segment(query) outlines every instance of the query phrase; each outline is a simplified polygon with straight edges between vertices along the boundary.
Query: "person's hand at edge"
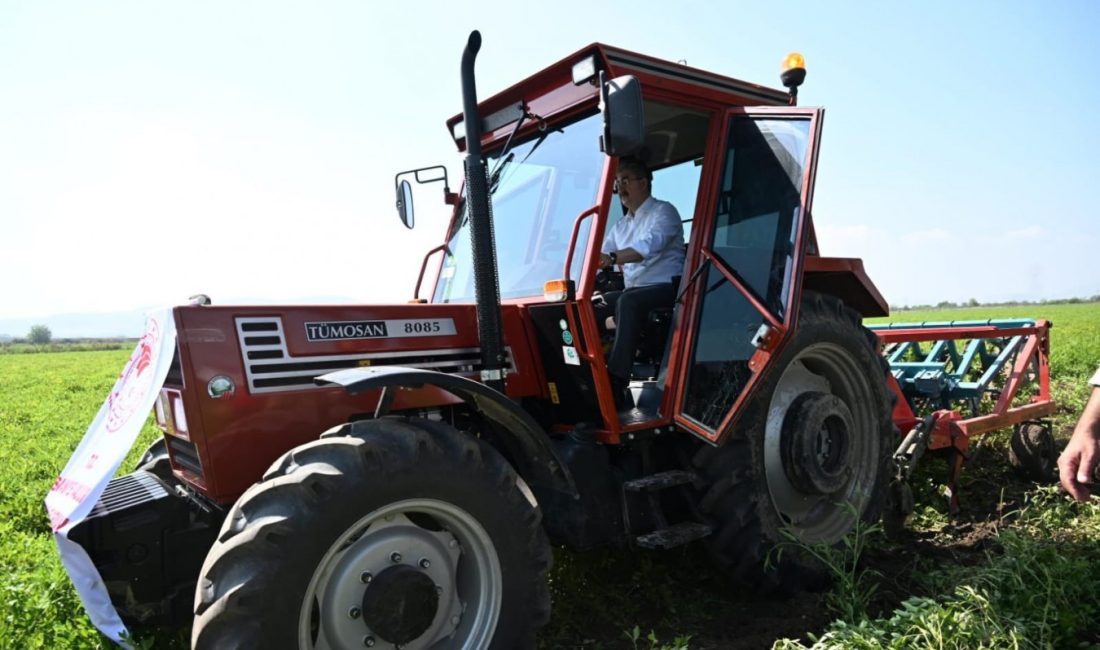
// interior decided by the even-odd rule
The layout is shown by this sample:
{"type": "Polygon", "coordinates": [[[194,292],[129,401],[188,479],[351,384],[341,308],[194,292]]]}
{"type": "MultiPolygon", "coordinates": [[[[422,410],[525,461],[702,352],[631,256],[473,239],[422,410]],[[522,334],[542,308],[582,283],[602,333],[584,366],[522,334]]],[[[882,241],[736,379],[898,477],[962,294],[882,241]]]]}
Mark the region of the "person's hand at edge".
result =
{"type": "Polygon", "coordinates": [[[1058,467],[1061,484],[1068,493],[1079,502],[1085,502],[1089,500],[1100,454],[1100,387],[1095,387],[1077,424],[1069,442],[1058,460],[1058,467]]]}

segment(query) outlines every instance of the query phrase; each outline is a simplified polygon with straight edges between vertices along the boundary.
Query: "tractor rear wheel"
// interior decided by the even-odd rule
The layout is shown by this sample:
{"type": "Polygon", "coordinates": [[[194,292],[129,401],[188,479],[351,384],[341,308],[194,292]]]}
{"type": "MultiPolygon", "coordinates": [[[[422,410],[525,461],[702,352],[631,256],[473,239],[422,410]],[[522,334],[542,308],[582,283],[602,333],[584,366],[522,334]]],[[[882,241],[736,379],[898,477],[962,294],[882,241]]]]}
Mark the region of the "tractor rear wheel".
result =
{"type": "Polygon", "coordinates": [[[493,448],[446,425],[422,420],[386,419],[357,422],[284,454],[233,506],[203,567],[196,595],[192,643],[195,648],[260,648],[291,647],[317,649],[380,647],[413,650],[447,648],[533,648],[535,630],[549,619],[549,593],[545,578],[552,557],[536,506],[526,498],[513,469],[493,448]]]}
{"type": "Polygon", "coordinates": [[[889,368],[878,350],[878,339],[862,325],[859,314],[831,296],[805,292],[797,328],[774,364],[730,439],[720,448],[702,447],[693,462],[708,484],[699,507],[715,529],[707,544],[718,565],[734,577],[763,591],[785,592],[820,585],[825,577],[797,551],[800,544],[836,544],[860,524],[877,522],[888,483],[890,454],[898,438],[892,419],[893,396],[884,380],[889,368]]]}

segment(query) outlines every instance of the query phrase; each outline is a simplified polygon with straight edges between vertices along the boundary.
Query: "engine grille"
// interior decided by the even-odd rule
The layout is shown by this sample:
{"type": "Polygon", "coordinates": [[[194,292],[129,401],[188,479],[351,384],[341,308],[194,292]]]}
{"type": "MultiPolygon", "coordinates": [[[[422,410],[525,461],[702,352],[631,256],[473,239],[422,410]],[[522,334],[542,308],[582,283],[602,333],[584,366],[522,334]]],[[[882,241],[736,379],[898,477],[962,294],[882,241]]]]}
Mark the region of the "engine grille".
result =
{"type": "Polygon", "coordinates": [[[164,486],[151,475],[146,473],[135,473],[112,479],[89,514],[89,518],[100,516],[110,513],[125,510],[134,505],[160,497],[166,493],[164,486]]]}
{"type": "MultiPolygon", "coordinates": [[[[338,370],[363,366],[397,365],[475,377],[482,367],[479,347],[354,354],[354,355],[291,356],[287,349],[281,319],[274,317],[240,317],[235,320],[250,393],[259,393],[320,388],[312,382],[315,377],[338,370]]],[[[509,372],[515,372],[510,348],[505,348],[505,364],[509,372]]]]}

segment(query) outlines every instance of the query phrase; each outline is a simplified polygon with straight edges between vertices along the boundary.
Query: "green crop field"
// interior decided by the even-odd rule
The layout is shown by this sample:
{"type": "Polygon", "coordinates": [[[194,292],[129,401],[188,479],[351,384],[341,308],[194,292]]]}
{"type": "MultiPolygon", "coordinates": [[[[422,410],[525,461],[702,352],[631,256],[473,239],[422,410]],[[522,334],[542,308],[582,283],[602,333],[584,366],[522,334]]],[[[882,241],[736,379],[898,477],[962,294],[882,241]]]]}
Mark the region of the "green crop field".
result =
{"type": "MultiPolygon", "coordinates": [[[[1017,480],[1003,462],[1004,434],[993,434],[978,442],[961,484],[965,507],[958,517],[948,518],[938,487],[943,468],[930,463],[917,477],[918,508],[908,540],[888,541],[874,528],[854,537],[843,548],[822,550],[838,579],[831,591],[774,602],[744,594],[712,571],[698,548],[663,554],[616,550],[580,553],[558,549],[551,579],[556,613],[541,637],[544,648],[694,648],[899,648],[1037,648],[1096,647],[1100,637],[1100,506],[1073,504],[1053,486],[1035,487],[1017,480]]],[[[129,355],[129,350],[111,350],[0,355],[0,649],[110,647],[90,624],[60,564],[41,501],[91,421],[129,355]]],[[[1084,382],[1100,362],[1100,303],[897,313],[891,320],[903,322],[1027,317],[1053,320],[1051,356],[1055,398],[1061,403],[1055,428],[1064,439],[1089,392],[1084,382]]],[[[186,635],[136,631],[140,647],[186,647],[186,635]]],[[[148,424],[123,468],[129,468],[157,431],[148,424]]]]}

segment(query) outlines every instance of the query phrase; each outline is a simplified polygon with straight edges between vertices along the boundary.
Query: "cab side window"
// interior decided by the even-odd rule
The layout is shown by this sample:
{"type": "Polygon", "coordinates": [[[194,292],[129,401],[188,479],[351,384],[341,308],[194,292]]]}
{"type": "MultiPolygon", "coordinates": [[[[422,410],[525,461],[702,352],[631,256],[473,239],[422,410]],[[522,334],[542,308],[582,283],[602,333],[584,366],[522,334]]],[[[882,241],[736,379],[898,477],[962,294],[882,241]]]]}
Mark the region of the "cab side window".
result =
{"type": "Polygon", "coordinates": [[[653,172],[653,190],[656,197],[669,202],[677,208],[683,222],[685,243],[690,240],[691,231],[698,192],[702,167],[701,160],[689,160],[653,172]]]}

